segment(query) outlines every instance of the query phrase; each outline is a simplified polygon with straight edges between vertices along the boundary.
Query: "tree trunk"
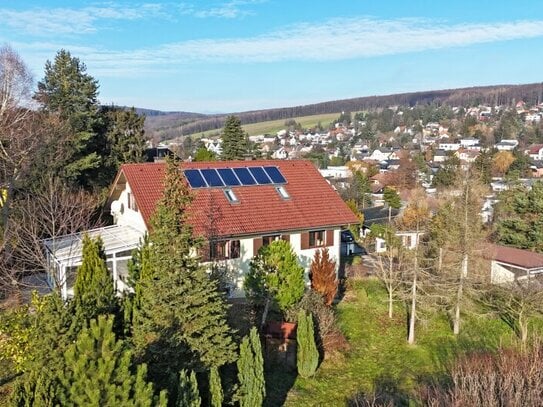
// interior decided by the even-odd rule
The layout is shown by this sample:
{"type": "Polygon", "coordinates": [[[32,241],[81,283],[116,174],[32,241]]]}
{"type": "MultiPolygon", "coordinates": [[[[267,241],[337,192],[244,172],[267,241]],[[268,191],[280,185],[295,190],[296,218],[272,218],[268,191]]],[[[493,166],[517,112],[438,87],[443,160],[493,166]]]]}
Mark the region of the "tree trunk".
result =
{"type": "MultiPolygon", "coordinates": [[[[393,261],[393,257],[391,254],[389,257],[389,280],[388,284],[389,304],[389,318],[392,319],[393,317],[393,277],[394,279],[393,272],[393,268],[394,266],[393,261]]],[[[391,246],[388,250],[392,250],[391,246]]]]}
{"type": "Polygon", "coordinates": [[[464,280],[467,275],[468,269],[468,256],[466,253],[463,258],[462,263],[460,278],[458,287],[455,308],[455,312],[453,324],[453,331],[454,335],[458,335],[460,331],[460,324],[461,320],[460,313],[461,304],[463,296],[464,280]]]}
{"type": "Polygon", "coordinates": [[[415,273],[412,285],[411,296],[411,303],[410,318],[409,327],[408,344],[414,344],[415,340],[415,332],[416,310],[416,306],[417,284],[417,277],[416,273],[415,273]]]}
{"type": "MultiPolygon", "coordinates": [[[[415,340],[415,332],[416,312],[417,290],[418,266],[418,254],[419,242],[417,237],[415,248],[415,252],[413,276],[413,281],[411,293],[411,309],[409,327],[408,344],[414,344],[415,340]]],[[[419,226],[417,221],[417,229],[416,227],[417,236],[418,238],[419,232],[419,226]]]]}
{"type": "Polygon", "coordinates": [[[391,209],[392,209],[390,205],[388,207],[388,222],[389,226],[391,222],[391,209]]]}
{"type": "Polygon", "coordinates": [[[441,246],[439,249],[438,267],[438,272],[441,272],[442,268],[443,260],[443,249],[441,246]]]}
{"type": "Polygon", "coordinates": [[[267,317],[268,312],[269,310],[269,306],[271,301],[270,298],[266,298],[265,306],[264,309],[261,322],[261,328],[263,328],[265,324],[267,317]]]}
{"type": "Polygon", "coordinates": [[[389,289],[389,318],[392,319],[393,317],[393,294],[391,289],[389,289]]]}

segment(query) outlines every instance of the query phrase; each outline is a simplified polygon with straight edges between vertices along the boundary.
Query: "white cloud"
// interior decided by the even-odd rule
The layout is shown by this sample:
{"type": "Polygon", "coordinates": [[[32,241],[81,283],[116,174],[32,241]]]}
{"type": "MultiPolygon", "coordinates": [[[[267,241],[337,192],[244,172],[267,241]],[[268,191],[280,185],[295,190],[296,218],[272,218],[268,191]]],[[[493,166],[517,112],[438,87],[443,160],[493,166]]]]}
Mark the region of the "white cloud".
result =
{"type": "Polygon", "coordinates": [[[233,0],[221,4],[217,6],[206,9],[197,10],[193,10],[193,15],[200,18],[206,18],[211,17],[232,19],[246,16],[255,14],[251,10],[247,10],[245,6],[263,3],[265,0],[233,0]]]}
{"type": "MultiPolygon", "coordinates": [[[[195,62],[216,63],[263,63],[285,61],[336,61],[447,48],[502,41],[533,38],[543,36],[543,20],[523,21],[500,23],[461,24],[449,25],[445,22],[436,22],[418,19],[378,20],[368,18],[327,20],[323,23],[304,23],[283,30],[249,38],[205,39],[162,44],[149,48],[120,51],[114,51],[79,47],[78,52],[72,52],[88,64],[92,74],[108,76],[135,75],[160,71],[166,73],[195,62]]],[[[67,44],[28,43],[22,47],[38,54],[48,51],[48,59],[61,47],[71,50],[78,49],[67,44]]]]}
{"type": "Polygon", "coordinates": [[[85,7],[80,9],[68,8],[55,8],[51,9],[41,8],[35,8],[27,10],[19,10],[0,8],[0,24],[22,33],[37,36],[57,36],[61,34],[83,34],[97,31],[97,23],[101,20],[133,20],[161,16],[166,16],[162,5],[154,3],[146,3],[135,6],[126,6],[114,5],[85,7]]]}

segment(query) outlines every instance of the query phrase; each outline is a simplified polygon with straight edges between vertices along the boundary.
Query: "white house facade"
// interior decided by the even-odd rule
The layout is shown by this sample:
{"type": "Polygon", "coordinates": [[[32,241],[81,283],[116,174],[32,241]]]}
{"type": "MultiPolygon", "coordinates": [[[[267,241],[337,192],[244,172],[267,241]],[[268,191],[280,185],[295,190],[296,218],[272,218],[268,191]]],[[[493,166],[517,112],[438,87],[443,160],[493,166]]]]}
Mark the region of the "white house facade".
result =
{"type": "MultiPolygon", "coordinates": [[[[230,279],[230,297],[244,297],[243,282],[251,260],[262,246],[278,239],[289,241],[306,273],[307,282],[310,265],[316,250],[326,248],[339,267],[341,242],[340,233],[343,226],[358,223],[358,219],[345,204],[336,192],[320,174],[311,162],[303,160],[278,161],[274,160],[195,162],[182,164],[183,173],[193,197],[187,221],[191,224],[194,234],[206,240],[199,254],[204,264],[223,268],[230,279]]],[[[162,194],[165,163],[123,164],[111,189],[108,202],[114,222],[110,229],[117,233],[115,246],[120,248],[109,250],[104,238],[106,253],[113,261],[107,265],[112,272],[117,290],[122,291],[129,288],[126,283],[126,263],[130,257],[130,252],[139,245],[140,240],[149,229],[149,221],[162,194]],[[130,231],[130,239],[124,241],[123,234],[130,231]],[[118,257],[123,263],[115,262],[118,257]]],[[[76,238],[75,243],[65,244],[71,251],[63,256],[55,246],[50,245],[50,262],[58,265],[52,274],[51,283],[59,285],[65,298],[71,296],[75,270],[81,262],[81,246],[76,238]]],[[[99,236],[103,234],[102,228],[88,234],[99,236]]]]}

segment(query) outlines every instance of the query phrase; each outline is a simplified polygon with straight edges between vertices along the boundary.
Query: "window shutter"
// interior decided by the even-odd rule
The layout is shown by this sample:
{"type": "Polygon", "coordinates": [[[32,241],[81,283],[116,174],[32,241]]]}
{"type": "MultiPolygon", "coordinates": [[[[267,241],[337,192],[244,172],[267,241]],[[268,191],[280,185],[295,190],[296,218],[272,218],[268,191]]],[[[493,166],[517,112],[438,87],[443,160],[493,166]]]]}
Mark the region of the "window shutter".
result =
{"type": "Polygon", "coordinates": [[[206,262],[210,261],[210,244],[209,242],[205,242],[201,247],[199,250],[200,261],[202,262],[206,262]]]}
{"type": "Polygon", "coordinates": [[[334,230],[327,230],[326,233],[326,246],[333,246],[334,244],[334,230]]]}
{"type": "Polygon", "coordinates": [[[258,250],[259,250],[263,243],[263,241],[261,237],[259,238],[257,238],[253,239],[253,256],[255,256],[258,254],[258,250]]]}
{"type": "Polygon", "coordinates": [[[302,250],[309,249],[309,232],[305,232],[301,233],[301,248],[302,250]]]}
{"type": "Polygon", "coordinates": [[[286,234],[282,234],[284,235],[281,235],[281,239],[286,241],[289,242],[290,242],[290,235],[286,234]]]}

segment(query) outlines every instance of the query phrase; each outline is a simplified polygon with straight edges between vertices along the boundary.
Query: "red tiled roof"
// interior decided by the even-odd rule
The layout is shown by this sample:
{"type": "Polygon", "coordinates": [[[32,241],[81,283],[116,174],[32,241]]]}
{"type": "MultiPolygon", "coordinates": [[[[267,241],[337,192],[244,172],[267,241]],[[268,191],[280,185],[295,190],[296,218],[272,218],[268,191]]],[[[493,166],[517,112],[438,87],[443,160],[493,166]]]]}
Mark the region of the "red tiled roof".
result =
{"type": "Polygon", "coordinates": [[[489,245],[488,249],[485,252],[485,256],[489,259],[527,269],[539,268],[543,267],[543,254],[537,253],[527,250],[518,249],[516,248],[498,245],[489,245]]]}
{"type": "Polygon", "coordinates": [[[542,149],[543,148],[543,144],[536,144],[531,146],[530,146],[529,150],[529,154],[538,154],[540,149],[542,149]]]}
{"type": "MultiPolygon", "coordinates": [[[[205,188],[192,190],[194,194],[189,221],[198,235],[208,235],[212,233],[216,236],[246,235],[282,231],[309,229],[358,223],[357,218],[322,176],[310,161],[302,160],[281,161],[277,160],[259,160],[255,161],[227,161],[182,163],[182,169],[202,168],[247,167],[269,165],[278,167],[288,182],[284,186],[291,199],[283,200],[272,185],[231,187],[240,203],[230,204],[221,188],[205,188]]],[[[145,223],[149,228],[149,220],[162,193],[164,173],[167,164],[161,163],[148,163],[144,164],[127,164],[122,166],[120,170],[129,184],[145,223]]]]}

